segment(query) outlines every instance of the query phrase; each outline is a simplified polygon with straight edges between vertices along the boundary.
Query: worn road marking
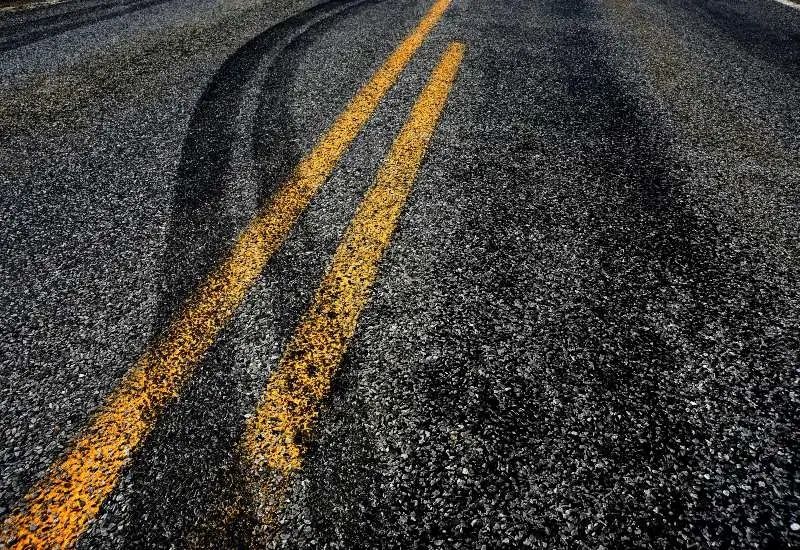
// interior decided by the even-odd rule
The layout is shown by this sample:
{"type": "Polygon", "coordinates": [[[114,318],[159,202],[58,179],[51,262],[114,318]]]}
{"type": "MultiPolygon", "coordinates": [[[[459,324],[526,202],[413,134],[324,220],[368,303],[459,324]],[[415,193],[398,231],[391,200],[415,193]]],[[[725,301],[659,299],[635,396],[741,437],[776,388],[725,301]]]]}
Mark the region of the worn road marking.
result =
{"type": "Polygon", "coordinates": [[[363,200],[336,251],[330,266],[307,311],[286,347],[274,374],[270,378],[258,409],[248,421],[242,443],[243,458],[256,484],[276,477],[278,484],[255,490],[257,515],[273,514],[288,477],[301,466],[305,446],[318,413],[319,403],[329,390],[332,377],[341,361],[377,274],[379,262],[389,242],[409,193],[429,141],[436,126],[463,56],[464,45],[453,42],[435,69],[379,171],[374,185],[363,200]]]}
{"type": "Polygon", "coordinates": [[[15,511],[3,521],[0,544],[15,548],[57,548],[73,546],[117,483],[119,475],[133,451],[148,433],[155,419],[168,401],[175,396],[239,304],[274,252],[279,248],[298,218],[372,114],[381,100],[448,7],[450,0],[437,0],[418,24],[355,96],[310,153],[300,161],[291,177],[279,188],[271,202],[260,211],[238,239],[228,257],[202,285],[164,335],[131,369],[67,452],[29,492],[15,511]]]}

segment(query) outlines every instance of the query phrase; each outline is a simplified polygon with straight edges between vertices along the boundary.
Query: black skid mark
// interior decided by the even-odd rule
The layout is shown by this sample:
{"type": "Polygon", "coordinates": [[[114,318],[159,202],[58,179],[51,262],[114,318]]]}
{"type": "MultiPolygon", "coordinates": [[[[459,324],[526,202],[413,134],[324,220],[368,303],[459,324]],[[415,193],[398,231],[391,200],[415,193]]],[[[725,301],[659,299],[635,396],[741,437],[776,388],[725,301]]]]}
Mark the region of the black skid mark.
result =
{"type": "Polygon", "coordinates": [[[138,0],[138,1],[115,4],[111,3],[52,16],[45,17],[29,22],[8,25],[0,29],[0,52],[11,50],[76,29],[119,17],[171,1],[172,0],[138,0]],[[36,26],[37,30],[25,32],[24,28],[29,28],[32,24],[36,26]],[[98,9],[108,9],[109,11],[97,13],[98,9]],[[14,32],[19,28],[20,32],[14,32]],[[43,29],[41,25],[46,25],[43,29]],[[4,34],[7,38],[3,39],[4,34]]]}
{"type": "MultiPolygon", "coordinates": [[[[179,165],[172,209],[163,256],[162,297],[157,314],[155,332],[160,334],[183,305],[190,294],[209,274],[227,252],[235,236],[242,228],[231,213],[225,213],[223,203],[237,132],[237,119],[248,82],[255,76],[265,56],[272,52],[276,55],[298,35],[299,30],[352,4],[353,0],[333,0],[297,14],[250,40],[226,60],[211,80],[200,98],[190,119],[179,165]]],[[[274,169],[267,174],[265,162],[259,163],[263,178],[259,194],[262,198],[269,195],[298,157],[292,137],[293,129],[286,112],[271,114],[269,121],[257,120],[257,125],[266,122],[272,124],[272,140],[264,144],[262,156],[270,155],[274,169]]],[[[284,111],[282,84],[288,77],[270,67],[265,78],[260,103],[284,111]]]]}
{"type": "MultiPolygon", "coordinates": [[[[792,17],[784,21],[778,18],[767,15],[762,12],[757,14],[751,11],[759,8],[754,7],[749,10],[741,12],[719,5],[715,2],[691,2],[677,1],[678,8],[685,10],[694,18],[701,20],[723,36],[731,40],[752,55],[758,57],[762,62],[772,65],[794,80],[800,78],[800,33],[796,24],[791,24],[792,17]]],[[[764,4],[761,10],[786,9],[782,6],[772,6],[764,4]]]]}
{"type": "MultiPolygon", "coordinates": [[[[255,407],[252,381],[236,362],[236,344],[224,330],[177,401],[157,424],[131,467],[129,522],[123,535],[126,548],[165,547],[178,540],[192,547],[252,548],[251,534],[256,526],[249,512],[249,502],[237,451],[243,428],[243,416],[255,407]]],[[[308,18],[291,18],[303,30],[293,34],[287,23],[281,26],[288,34],[266,70],[255,117],[252,155],[261,173],[258,192],[261,201],[268,200],[274,188],[282,182],[300,156],[294,129],[286,107],[288,89],[281,85],[290,79],[297,50],[314,41],[342,18],[352,15],[353,11],[368,3],[362,0],[355,2],[329,2],[327,11],[314,9],[308,18]]],[[[186,137],[193,147],[184,150],[184,159],[193,158],[199,165],[203,159],[217,161],[193,168],[194,182],[183,181],[183,199],[179,206],[183,215],[205,210],[222,219],[222,214],[209,207],[213,197],[222,195],[226,190],[211,179],[211,173],[223,179],[230,163],[231,143],[216,141],[221,150],[208,154],[207,150],[215,136],[203,129],[206,140],[197,136],[186,137]],[[199,187],[198,182],[208,183],[208,188],[199,187]]],[[[221,124],[231,140],[235,136],[236,105],[225,106],[224,99],[234,102],[241,98],[247,78],[236,74],[237,86],[225,82],[218,74],[209,86],[206,101],[197,107],[203,114],[192,118],[195,125],[201,118],[212,124],[221,124]]],[[[238,62],[228,61],[219,71],[224,75],[231,71],[257,71],[260,64],[253,44],[258,43],[269,51],[266,39],[258,37],[239,51],[246,58],[238,62]]],[[[287,335],[301,312],[287,307],[275,329],[282,336],[287,335]]],[[[210,236],[195,225],[194,244],[210,236]]],[[[194,246],[173,236],[173,245],[194,246]]],[[[192,219],[192,223],[200,224],[203,220],[192,219]]],[[[190,253],[179,249],[178,254],[190,253]]]]}

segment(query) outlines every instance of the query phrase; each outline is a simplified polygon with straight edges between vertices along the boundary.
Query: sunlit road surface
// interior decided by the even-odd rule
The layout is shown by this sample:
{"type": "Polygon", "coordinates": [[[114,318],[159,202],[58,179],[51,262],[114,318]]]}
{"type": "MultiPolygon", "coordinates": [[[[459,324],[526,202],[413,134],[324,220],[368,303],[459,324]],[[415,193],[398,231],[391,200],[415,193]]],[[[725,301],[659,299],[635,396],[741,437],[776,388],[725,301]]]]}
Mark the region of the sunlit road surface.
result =
{"type": "Polygon", "coordinates": [[[800,544],[800,13],[793,1],[594,0],[485,2],[469,0],[343,0],[286,2],[153,0],[4,4],[0,18],[0,548],[789,548],[800,544]]]}

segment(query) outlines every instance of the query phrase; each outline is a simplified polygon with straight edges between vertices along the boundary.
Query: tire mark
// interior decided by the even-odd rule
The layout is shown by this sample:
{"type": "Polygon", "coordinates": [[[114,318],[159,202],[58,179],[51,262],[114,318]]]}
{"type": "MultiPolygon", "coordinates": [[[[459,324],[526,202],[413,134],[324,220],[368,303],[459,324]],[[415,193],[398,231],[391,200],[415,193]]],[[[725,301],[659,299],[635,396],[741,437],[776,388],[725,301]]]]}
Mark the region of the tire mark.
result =
{"type": "MultiPolygon", "coordinates": [[[[45,29],[19,34],[0,43],[0,52],[7,51],[31,44],[41,40],[53,37],[66,32],[90,25],[98,23],[162,4],[173,0],[146,0],[132,5],[126,4],[122,4],[127,8],[119,10],[107,12],[101,15],[95,15],[76,21],[71,21],[58,25],[54,25],[45,29]]],[[[54,16],[52,17],[58,18],[61,16],[54,16]]]]}
{"type": "MultiPolygon", "coordinates": [[[[241,435],[241,417],[255,407],[255,400],[247,396],[251,379],[235,367],[235,344],[223,335],[210,350],[189,385],[164,421],[158,423],[131,470],[131,520],[122,536],[126,546],[132,548],[167,545],[177,537],[192,547],[247,547],[254,524],[245,509],[243,476],[231,454],[241,435]]],[[[219,199],[225,194],[224,181],[231,164],[239,104],[249,79],[255,78],[264,56],[274,53],[262,81],[253,127],[252,153],[260,175],[257,192],[261,202],[266,201],[277,184],[285,180],[301,156],[287,104],[290,90],[283,84],[290,81],[298,54],[339,21],[369,2],[334,0],[282,24],[271,37],[261,35],[236,52],[219,71],[198,103],[192,127],[199,133],[187,136],[183,159],[194,164],[182,173],[196,178],[180,180],[182,194],[177,195],[170,241],[177,259],[201,246],[211,256],[200,254],[181,268],[193,277],[191,270],[214,264],[213,254],[225,252],[225,238],[236,229],[225,225],[226,214],[219,210],[219,199]],[[213,226],[204,223],[204,215],[197,215],[197,208],[213,220],[213,226]],[[296,29],[310,23],[304,30],[296,29]]],[[[298,317],[302,304],[279,299],[278,334],[287,334],[298,317]]],[[[278,284],[278,295],[290,294],[298,269],[309,269],[295,265],[275,270],[290,275],[287,281],[278,284]]],[[[170,302],[164,301],[164,317],[170,315],[170,302]]],[[[191,289],[171,289],[178,294],[191,289]]]]}
{"type": "Polygon", "coordinates": [[[773,5],[766,3],[742,3],[746,11],[736,11],[729,5],[712,2],[681,2],[676,7],[692,14],[721,36],[730,40],[749,54],[795,78],[800,78],[800,32],[796,24],[796,14],[791,14],[784,19],[774,15],[773,5]]]}
{"type": "MultiPolygon", "coordinates": [[[[296,38],[297,29],[348,5],[353,0],[332,0],[295,15],[250,40],[225,61],[204,90],[190,119],[177,172],[175,196],[167,232],[167,241],[163,255],[162,298],[157,317],[156,332],[161,332],[191,292],[209,273],[227,251],[232,240],[241,228],[237,226],[234,216],[223,211],[221,202],[225,195],[237,134],[237,119],[247,83],[253,78],[266,55],[270,52],[277,54],[296,38]]],[[[273,70],[268,70],[262,89],[253,139],[254,152],[259,169],[271,168],[274,172],[263,174],[258,193],[262,199],[270,194],[274,188],[289,172],[300,152],[293,149],[293,139],[287,139],[292,130],[279,90],[286,77],[273,70]],[[269,131],[257,127],[262,124],[276,125],[269,131]],[[273,109],[276,114],[264,115],[266,109],[273,109]],[[273,160],[265,161],[269,155],[273,160]]]]}
{"type": "MultiPolygon", "coordinates": [[[[125,0],[116,2],[112,1],[104,2],[98,2],[92,5],[49,15],[40,14],[43,16],[37,18],[28,12],[16,20],[0,25],[0,34],[19,34],[24,32],[24,27],[35,25],[39,26],[46,25],[55,25],[59,23],[66,23],[69,18],[92,13],[93,11],[110,9],[134,5],[143,0],[125,0]]],[[[45,6],[43,10],[46,9],[61,6],[59,4],[45,6]]]]}

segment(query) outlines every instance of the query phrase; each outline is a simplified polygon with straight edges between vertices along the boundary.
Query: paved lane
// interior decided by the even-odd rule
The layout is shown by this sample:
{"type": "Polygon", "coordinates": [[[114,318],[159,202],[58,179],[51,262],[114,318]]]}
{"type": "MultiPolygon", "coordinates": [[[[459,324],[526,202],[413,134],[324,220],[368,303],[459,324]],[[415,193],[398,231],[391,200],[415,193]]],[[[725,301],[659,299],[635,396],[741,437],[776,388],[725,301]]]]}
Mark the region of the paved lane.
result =
{"type": "Polygon", "coordinates": [[[73,2],[0,16],[2,219],[0,485],[4,545],[74,543],[79,547],[581,547],[788,547],[800,543],[800,487],[797,437],[800,331],[798,192],[800,184],[800,12],[774,1],[501,2],[390,0],[269,3],[170,0],[166,2],[73,2]]]}

